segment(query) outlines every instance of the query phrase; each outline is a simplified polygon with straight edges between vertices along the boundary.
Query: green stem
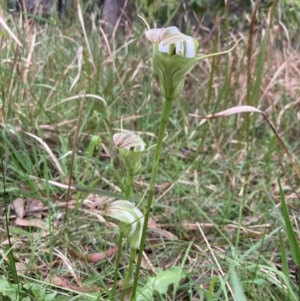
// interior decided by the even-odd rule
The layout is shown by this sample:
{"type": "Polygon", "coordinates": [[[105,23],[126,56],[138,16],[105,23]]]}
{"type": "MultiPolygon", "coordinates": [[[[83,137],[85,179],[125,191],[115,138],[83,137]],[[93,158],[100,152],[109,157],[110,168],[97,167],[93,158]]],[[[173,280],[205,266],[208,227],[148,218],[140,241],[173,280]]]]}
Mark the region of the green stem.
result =
{"type": "Polygon", "coordinates": [[[133,182],[133,175],[128,175],[126,188],[125,199],[128,200],[129,200],[131,193],[133,182]]]}
{"type": "Polygon", "coordinates": [[[124,282],[124,286],[121,298],[121,301],[123,301],[125,296],[126,291],[129,286],[129,281],[132,274],[133,268],[134,258],[135,260],[136,254],[136,249],[131,248],[131,252],[129,266],[127,271],[126,274],[124,282]]]}
{"type": "Polygon", "coordinates": [[[300,267],[298,264],[297,266],[296,269],[297,267],[298,279],[297,278],[298,285],[298,297],[299,299],[297,300],[300,300],[300,267]]]}
{"type": "Polygon", "coordinates": [[[162,146],[166,130],[166,126],[169,118],[172,106],[172,99],[165,99],[165,100],[161,117],[161,121],[156,148],[153,161],[151,178],[150,183],[147,204],[143,229],[140,247],[138,257],[135,276],[130,300],[134,300],[136,293],[140,270],[145,242],[148,223],[149,218],[152,204],[154,195],[155,184],[158,170],[159,166],[159,161],[162,149],[162,146]]]}
{"type": "MultiPolygon", "coordinates": [[[[120,234],[118,244],[118,252],[116,258],[116,265],[115,269],[113,286],[112,291],[112,297],[111,295],[112,300],[116,300],[115,299],[117,284],[119,269],[119,267],[122,247],[123,235],[121,231],[120,234]]],[[[129,173],[127,180],[125,196],[126,201],[127,200],[129,200],[131,193],[133,182],[133,175],[130,175],[129,173]]],[[[125,286],[123,292],[124,294],[125,288],[125,286]]],[[[122,296],[123,299],[123,294],[122,296]]]]}
{"type": "Polygon", "coordinates": [[[118,244],[118,250],[116,258],[116,264],[115,268],[114,279],[111,298],[113,300],[115,300],[116,291],[118,278],[119,268],[120,261],[121,255],[122,246],[123,236],[121,231],[120,234],[118,244]]]}

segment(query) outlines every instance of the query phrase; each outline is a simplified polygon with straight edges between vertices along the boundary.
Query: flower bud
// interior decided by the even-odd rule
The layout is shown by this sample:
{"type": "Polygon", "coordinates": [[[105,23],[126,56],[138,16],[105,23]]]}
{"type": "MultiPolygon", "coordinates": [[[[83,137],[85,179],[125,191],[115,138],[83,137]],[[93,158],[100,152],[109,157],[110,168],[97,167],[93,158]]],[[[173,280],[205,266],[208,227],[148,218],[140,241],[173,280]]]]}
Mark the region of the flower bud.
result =
{"type": "Polygon", "coordinates": [[[143,140],[139,136],[133,132],[120,132],[122,133],[117,133],[113,135],[113,139],[115,146],[119,149],[119,153],[123,160],[128,173],[131,175],[136,175],[140,171],[141,167],[141,161],[142,157],[146,151],[145,150],[145,144],[143,140]]]}
{"type": "Polygon", "coordinates": [[[132,248],[137,249],[139,248],[141,239],[143,226],[144,222],[144,217],[141,211],[130,202],[128,201],[123,201],[120,200],[109,203],[104,209],[104,215],[120,220],[119,227],[120,229],[129,242],[132,248]]]}

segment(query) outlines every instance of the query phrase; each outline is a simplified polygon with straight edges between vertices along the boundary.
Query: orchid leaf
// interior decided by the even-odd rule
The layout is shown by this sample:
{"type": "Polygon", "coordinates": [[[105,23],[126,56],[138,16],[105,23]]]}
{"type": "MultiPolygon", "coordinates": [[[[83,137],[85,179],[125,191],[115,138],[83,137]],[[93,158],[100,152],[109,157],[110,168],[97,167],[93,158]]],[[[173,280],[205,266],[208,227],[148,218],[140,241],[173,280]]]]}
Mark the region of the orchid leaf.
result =
{"type": "Polygon", "coordinates": [[[137,294],[136,301],[148,301],[153,300],[153,296],[154,292],[161,294],[166,294],[170,285],[174,285],[174,290],[176,290],[180,282],[186,275],[180,266],[176,266],[166,270],[160,270],[157,275],[158,276],[152,277],[148,277],[148,280],[144,287],[140,287],[137,294]]]}

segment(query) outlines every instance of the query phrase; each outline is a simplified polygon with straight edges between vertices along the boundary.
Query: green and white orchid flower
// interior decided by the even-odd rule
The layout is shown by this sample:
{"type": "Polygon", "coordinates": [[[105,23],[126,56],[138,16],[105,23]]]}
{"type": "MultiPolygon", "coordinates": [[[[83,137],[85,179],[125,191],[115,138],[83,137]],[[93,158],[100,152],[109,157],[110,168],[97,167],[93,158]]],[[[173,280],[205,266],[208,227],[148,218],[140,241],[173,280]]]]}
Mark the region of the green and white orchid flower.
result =
{"type": "Polygon", "coordinates": [[[133,249],[138,249],[140,245],[141,238],[144,221],[144,216],[141,211],[130,202],[128,201],[119,200],[109,203],[104,209],[104,215],[120,220],[119,227],[123,234],[127,239],[133,249]]]}
{"type": "Polygon", "coordinates": [[[144,142],[136,133],[132,132],[121,132],[113,135],[113,139],[115,146],[119,149],[119,153],[123,160],[128,173],[131,175],[136,175],[140,171],[141,167],[141,161],[142,157],[146,151],[144,142]]]}
{"type": "Polygon", "coordinates": [[[153,65],[154,69],[158,75],[161,85],[162,95],[166,98],[172,100],[178,97],[181,93],[183,88],[185,76],[191,71],[198,61],[205,58],[227,53],[231,51],[236,45],[232,48],[226,51],[205,55],[201,57],[196,56],[199,44],[195,39],[180,32],[177,27],[172,26],[172,27],[157,29],[150,29],[145,32],[146,37],[153,43],[153,65]]]}

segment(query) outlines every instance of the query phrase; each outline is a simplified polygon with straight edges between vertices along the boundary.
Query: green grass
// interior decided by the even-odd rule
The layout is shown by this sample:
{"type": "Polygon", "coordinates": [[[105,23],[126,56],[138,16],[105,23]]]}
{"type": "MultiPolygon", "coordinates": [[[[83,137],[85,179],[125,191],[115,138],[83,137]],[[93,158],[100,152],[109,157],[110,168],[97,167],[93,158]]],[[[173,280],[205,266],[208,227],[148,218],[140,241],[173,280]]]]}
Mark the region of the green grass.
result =
{"type": "MultiPolygon", "coordinates": [[[[108,300],[115,270],[114,257],[94,262],[87,260],[86,254],[102,253],[117,245],[119,233],[114,220],[104,220],[101,211],[102,205],[112,197],[120,199],[126,183],[126,173],[112,141],[112,135],[119,130],[122,117],[124,129],[137,131],[148,145],[156,144],[162,103],[158,81],[151,67],[152,49],[145,37],[143,24],[137,20],[132,31],[108,47],[100,31],[87,30],[89,51],[80,26],[62,29],[52,24],[31,27],[6,14],[5,20],[22,44],[21,49],[8,33],[0,35],[1,54],[0,75],[0,150],[1,156],[0,217],[0,300],[108,300]],[[26,213],[21,221],[11,206],[17,198],[24,199],[26,213]],[[79,47],[83,47],[83,65],[77,82],[71,87],[78,73],[77,56],[79,47]],[[68,190],[69,184],[79,189],[68,190]]],[[[140,278],[141,285],[154,275],[154,269],[167,269],[173,266],[182,266],[185,274],[176,291],[170,287],[166,295],[155,295],[155,300],[297,300],[299,289],[297,266],[293,263],[281,211],[279,177],[295,235],[299,237],[297,220],[299,180],[270,128],[261,116],[245,113],[203,122],[188,114],[205,115],[215,113],[237,105],[246,104],[257,106],[267,115],[295,158],[299,158],[299,136],[297,108],[299,97],[299,60],[297,50],[288,44],[285,33],[275,26],[271,25],[265,46],[261,30],[252,33],[251,65],[246,65],[250,56],[247,52],[248,32],[234,33],[231,27],[205,40],[205,30],[192,36],[199,40],[201,53],[224,50],[242,35],[244,41],[228,55],[202,60],[187,77],[184,90],[180,98],[174,102],[160,164],[145,252],[152,268],[142,267],[140,278]]],[[[144,165],[139,176],[135,178],[133,199],[139,201],[145,193],[149,184],[153,151],[143,158],[144,165]]],[[[130,254],[128,244],[123,245],[118,292],[120,294],[130,254]]],[[[145,200],[140,207],[145,208],[145,200]]]]}

